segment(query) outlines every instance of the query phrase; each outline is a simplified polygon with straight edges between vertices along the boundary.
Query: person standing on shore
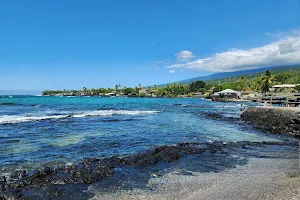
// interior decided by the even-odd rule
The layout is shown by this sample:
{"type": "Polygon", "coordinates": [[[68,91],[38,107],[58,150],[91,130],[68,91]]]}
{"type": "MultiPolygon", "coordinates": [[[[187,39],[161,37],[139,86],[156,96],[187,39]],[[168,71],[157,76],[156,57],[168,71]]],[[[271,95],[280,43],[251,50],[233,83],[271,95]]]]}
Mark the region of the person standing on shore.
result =
{"type": "Polygon", "coordinates": [[[243,102],[241,105],[241,111],[244,111],[245,110],[245,106],[243,102]]]}

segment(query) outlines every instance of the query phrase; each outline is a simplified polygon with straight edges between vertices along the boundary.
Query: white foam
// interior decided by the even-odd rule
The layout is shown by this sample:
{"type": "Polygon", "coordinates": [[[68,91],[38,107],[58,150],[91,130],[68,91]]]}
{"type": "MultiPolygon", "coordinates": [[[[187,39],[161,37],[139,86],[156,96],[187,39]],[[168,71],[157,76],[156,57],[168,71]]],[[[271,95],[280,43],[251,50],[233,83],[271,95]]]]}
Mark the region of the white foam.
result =
{"type": "Polygon", "coordinates": [[[74,114],[63,112],[62,111],[61,115],[54,115],[38,116],[34,116],[14,115],[4,115],[0,116],[0,124],[10,124],[15,123],[28,122],[46,120],[54,119],[71,118],[82,118],[92,116],[102,116],[123,115],[138,115],[151,114],[158,113],[158,111],[138,111],[118,110],[100,110],[98,111],[88,111],[77,113],[72,113],[74,114]]]}
{"type": "Polygon", "coordinates": [[[85,112],[78,114],[74,114],[72,117],[78,118],[92,116],[104,116],[121,115],[136,115],[151,114],[158,113],[158,111],[137,111],[119,110],[98,110],[100,111],[95,111],[85,112]]]}
{"type": "Polygon", "coordinates": [[[233,106],[229,105],[220,106],[216,106],[214,107],[223,108],[230,108],[241,107],[241,104],[237,104],[239,105],[231,105],[233,106]]]}
{"type": "Polygon", "coordinates": [[[0,124],[20,123],[23,122],[37,121],[44,120],[54,119],[65,118],[68,116],[66,115],[48,116],[30,116],[12,115],[2,115],[4,116],[0,116],[0,124]]]}

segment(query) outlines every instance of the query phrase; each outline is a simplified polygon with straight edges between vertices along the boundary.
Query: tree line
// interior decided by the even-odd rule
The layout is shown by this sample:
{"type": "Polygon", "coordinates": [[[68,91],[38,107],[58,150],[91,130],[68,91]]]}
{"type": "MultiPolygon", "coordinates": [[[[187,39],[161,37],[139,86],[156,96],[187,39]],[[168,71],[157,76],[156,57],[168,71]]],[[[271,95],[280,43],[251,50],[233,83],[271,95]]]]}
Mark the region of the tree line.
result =
{"type": "Polygon", "coordinates": [[[205,91],[206,83],[200,80],[195,81],[189,84],[175,83],[159,87],[156,84],[152,87],[144,87],[140,84],[135,87],[129,87],[123,86],[123,87],[119,84],[114,87],[116,88],[103,88],[103,87],[95,89],[96,88],[89,89],[84,86],[82,90],[46,90],[42,92],[42,95],[68,95],[79,96],[83,95],[87,96],[91,96],[96,95],[94,96],[104,95],[112,92],[116,94],[122,95],[141,96],[145,96],[150,93],[156,96],[169,96],[171,97],[181,95],[185,95],[201,91],[205,91]]]}
{"type": "MultiPolygon", "coordinates": [[[[104,95],[110,93],[121,95],[140,96],[144,97],[150,94],[160,97],[161,96],[176,97],[180,95],[192,96],[196,93],[200,93],[208,95],[226,89],[232,89],[238,91],[253,91],[261,93],[268,93],[272,85],[279,84],[295,83],[294,84],[300,83],[300,68],[289,71],[278,71],[273,75],[269,69],[263,73],[253,75],[253,74],[237,77],[232,77],[220,80],[214,80],[205,82],[200,80],[195,81],[189,84],[175,83],[162,86],[155,85],[151,87],[144,87],[140,84],[135,87],[130,87],[122,86],[119,84],[112,88],[105,88],[101,87],[96,89],[95,88],[89,89],[85,87],[80,90],[49,90],[43,91],[42,95],[70,95],[77,96],[86,95],[90,96],[97,95],[104,95]]],[[[300,91],[299,85],[294,89],[300,91]]]]}
{"type": "MultiPolygon", "coordinates": [[[[294,74],[291,72],[284,72],[280,73],[272,74],[271,70],[268,70],[263,73],[265,74],[256,75],[258,76],[248,78],[245,76],[241,76],[233,81],[222,82],[215,82],[207,83],[207,86],[210,87],[214,88],[215,91],[218,91],[229,88],[238,91],[253,91],[265,94],[266,93],[270,91],[270,89],[273,85],[280,84],[300,84],[300,69],[296,70],[294,74]]],[[[299,86],[296,86],[295,90],[299,90],[299,86]]]]}

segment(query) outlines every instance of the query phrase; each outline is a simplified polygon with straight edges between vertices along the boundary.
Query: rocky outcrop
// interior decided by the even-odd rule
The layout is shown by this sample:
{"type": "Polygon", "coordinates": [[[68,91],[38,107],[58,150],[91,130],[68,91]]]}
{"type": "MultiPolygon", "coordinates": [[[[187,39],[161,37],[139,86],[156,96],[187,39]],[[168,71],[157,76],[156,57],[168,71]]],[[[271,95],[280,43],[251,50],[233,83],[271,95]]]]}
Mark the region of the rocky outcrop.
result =
{"type": "Polygon", "coordinates": [[[137,167],[141,167],[157,163],[161,161],[171,162],[180,158],[185,155],[196,154],[200,154],[206,150],[202,148],[199,148],[196,144],[186,143],[181,143],[171,146],[161,146],[147,152],[129,156],[119,157],[117,156],[108,158],[98,159],[94,158],[85,160],[76,165],[61,167],[63,168],[55,168],[45,167],[44,169],[27,172],[25,170],[17,171],[11,176],[9,181],[4,177],[0,177],[0,191],[3,191],[16,188],[21,188],[29,185],[38,187],[47,184],[89,184],[107,177],[110,177],[114,175],[114,168],[123,165],[127,165],[137,167]]]}
{"type": "Polygon", "coordinates": [[[289,134],[296,137],[300,138],[300,108],[295,108],[275,107],[249,107],[248,109],[241,114],[241,118],[245,121],[251,122],[253,125],[264,130],[274,133],[289,134]]]}
{"type": "Polygon", "coordinates": [[[143,153],[119,157],[118,156],[107,158],[93,158],[84,160],[76,165],[57,168],[44,167],[46,168],[29,172],[24,171],[17,171],[10,177],[0,177],[0,200],[13,199],[88,199],[86,195],[80,198],[80,191],[84,188],[85,191],[90,184],[115,174],[115,168],[125,167],[125,166],[137,169],[145,169],[144,167],[150,166],[160,162],[171,162],[179,159],[185,156],[190,155],[200,154],[204,152],[208,152],[214,154],[220,152],[226,152],[231,149],[241,148],[242,149],[250,147],[262,147],[267,145],[288,146],[296,146],[298,145],[297,141],[263,142],[252,142],[248,141],[232,142],[214,141],[216,142],[192,143],[178,143],[174,145],[162,146],[156,148],[143,153]]]}

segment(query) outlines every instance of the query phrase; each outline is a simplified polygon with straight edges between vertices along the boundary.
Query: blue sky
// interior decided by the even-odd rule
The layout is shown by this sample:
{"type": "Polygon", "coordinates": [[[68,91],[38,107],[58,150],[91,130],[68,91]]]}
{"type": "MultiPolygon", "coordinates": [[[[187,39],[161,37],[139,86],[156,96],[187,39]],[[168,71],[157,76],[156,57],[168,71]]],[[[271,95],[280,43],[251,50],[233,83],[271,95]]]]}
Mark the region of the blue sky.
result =
{"type": "Polygon", "coordinates": [[[149,1],[137,0],[113,0],[109,1],[87,0],[54,0],[48,1],[17,0],[13,1],[0,1],[0,91],[26,92],[33,93],[46,89],[79,89],[83,87],[112,87],[116,84],[129,86],[161,84],[223,71],[230,71],[281,64],[291,64],[300,63],[295,57],[300,57],[299,29],[300,25],[300,0],[294,0],[250,0],[229,0],[225,1],[215,0],[153,0],[149,1]]]}

